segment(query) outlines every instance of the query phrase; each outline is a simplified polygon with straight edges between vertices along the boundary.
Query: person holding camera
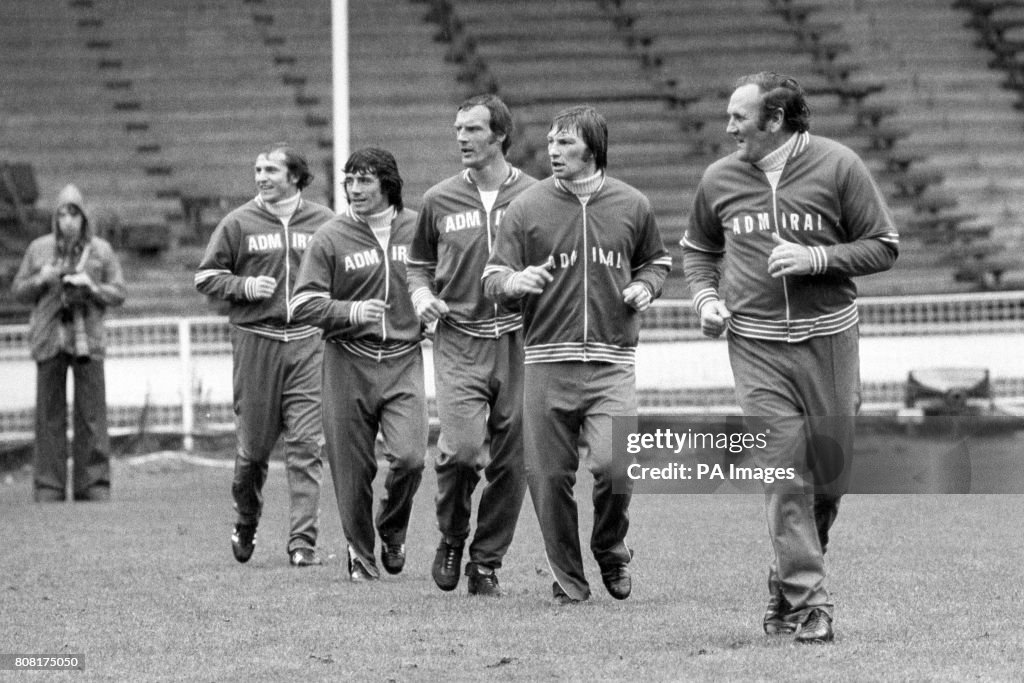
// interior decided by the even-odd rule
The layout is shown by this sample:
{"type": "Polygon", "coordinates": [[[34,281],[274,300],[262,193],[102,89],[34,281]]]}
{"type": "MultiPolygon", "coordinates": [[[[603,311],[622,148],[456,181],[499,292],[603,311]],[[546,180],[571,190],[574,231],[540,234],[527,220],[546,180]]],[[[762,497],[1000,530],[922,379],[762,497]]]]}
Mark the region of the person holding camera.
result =
{"type": "Polygon", "coordinates": [[[123,304],[125,297],[125,285],[119,260],[108,241],[95,235],[85,212],[81,191],[69,184],[59,193],[50,233],[31,241],[11,287],[15,299],[33,305],[29,326],[30,352],[37,365],[34,465],[34,500],[40,503],[66,500],[67,469],[67,371],[72,369],[74,390],[73,421],[73,471],[72,492],[75,500],[108,500],[110,495],[110,472],[104,363],[105,339],[104,316],[107,308],[123,304]]]}

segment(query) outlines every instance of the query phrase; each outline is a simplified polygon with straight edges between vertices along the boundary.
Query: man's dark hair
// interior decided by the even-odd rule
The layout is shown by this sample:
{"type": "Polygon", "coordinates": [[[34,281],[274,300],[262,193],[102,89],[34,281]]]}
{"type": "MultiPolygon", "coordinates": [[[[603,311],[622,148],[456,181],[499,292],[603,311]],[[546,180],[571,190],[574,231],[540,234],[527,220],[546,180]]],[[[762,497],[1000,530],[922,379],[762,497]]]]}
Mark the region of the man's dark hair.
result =
{"type": "Polygon", "coordinates": [[[506,154],[512,143],[512,138],[515,128],[513,117],[508,107],[496,94],[483,94],[468,98],[460,104],[457,110],[459,112],[468,110],[476,106],[483,106],[487,108],[490,114],[490,129],[493,134],[505,135],[502,145],[502,153],[506,154]]]}
{"type": "Polygon", "coordinates": [[[295,177],[297,188],[301,190],[308,186],[315,177],[310,170],[308,162],[305,156],[286,142],[279,142],[271,145],[260,151],[258,155],[263,155],[268,156],[276,152],[280,152],[284,157],[287,171],[295,177]]]}
{"type": "Polygon", "coordinates": [[[736,88],[750,84],[757,85],[762,94],[758,125],[763,130],[770,115],[776,111],[781,111],[783,116],[783,125],[786,130],[798,133],[808,131],[810,127],[810,112],[804,90],[795,79],[773,72],[765,71],[741,77],[736,84],[736,88]]]}
{"type": "Polygon", "coordinates": [[[389,204],[395,207],[399,211],[403,209],[402,190],[403,182],[398,169],[397,161],[391,153],[380,148],[366,147],[353,152],[347,160],[343,170],[347,174],[355,174],[362,173],[374,175],[380,181],[382,193],[387,197],[389,204]]]}
{"type": "Polygon", "coordinates": [[[588,105],[580,105],[561,110],[552,120],[552,130],[576,130],[595,159],[596,167],[599,171],[605,169],[607,164],[608,133],[606,119],[592,107],[588,105]]]}

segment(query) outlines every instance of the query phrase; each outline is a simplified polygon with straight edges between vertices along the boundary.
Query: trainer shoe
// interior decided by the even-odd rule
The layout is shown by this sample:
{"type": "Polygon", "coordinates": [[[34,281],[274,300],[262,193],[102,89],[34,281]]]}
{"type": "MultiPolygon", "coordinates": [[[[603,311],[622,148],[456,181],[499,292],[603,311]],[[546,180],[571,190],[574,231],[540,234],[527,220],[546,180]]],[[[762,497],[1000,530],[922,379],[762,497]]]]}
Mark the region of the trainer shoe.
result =
{"type": "Polygon", "coordinates": [[[39,487],[34,489],[33,498],[35,502],[43,503],[58,502],[64,502],[66,498],[66,492],[56,489],[44,487],[39,487]]]}
{"type": "Polygon", "coordinates": [[[780,589],[770,596],[763,620],[763,630],[768,635],[792,634],[799,624],[789,618],[792,609],[780,589]]]}
{"type": "Polygon", "coordinates": [[[437,586],[444,591],[451,591],[457,587],[460,577],[461,564],[464,545],[450,545],[443,537],[436,552],[432,568],[432,576],[437,586]]]}
{"type": "Polygon", "coordinates": [[[322,564],[322,560],[313,548],[304,547],[300,547],[291,551],[289,559],[291,565],[295,567],[317,566],[322,564]]]}
{"type": "Polygon", "coordinates": [[[364,567],[362,563],[357,561],[349,554],[348,563],[349,578],[353,583],[360,583],[378,580],[379,577],[371,573],[364,567]]]}
{"type": "Polygon", "coordinates": [[[569,596],[556,581],[552,585],[553,596],[555,604],[561,606],[574,605],[583,601],[569,596]]]}
{"type": "Polygon", "coordinates": [[[620,564],[601,569],[601,574],[603,582],[609,594],[616,600],[623,600],[628,598],[631,593],[631,576],[627,564],[620,564]]]}
{"type": "MultiPolygon", "coordinates": [[[[627,599],[630,595],[632,586],[631,575],[628,567],[628,563],[620,563],[620,564],[601,566],[601,572],[602,580],[608,592],[614,599],[621,600],[627,599]]],[[[633,550],[629,549],[630,561],[634,554],[633,550]]]]}
{"type": "Polygon", "coordinates": [[[383,543],[381,549],[381,563],[385,570],[390,574],[398,574],[403,570],[406,558],[405,548],[404,544],[393,544],[383,543]]]}
{"type": "Polygon", "coordinates": [[[829,642],[834,639],[834,635],[831,617],[823,610],[819,608],[814,608],[806,617],[795,637],[795,641],[799,643],[810,644],[816,644],[829,642]]]}
{"type": "Polygon", "coordinates": [[[255,548],[255,538],[257,525],[253,524],[235,524],[231,538],[233,554],[236,560],[241,563],[247,562],[251,557],[255,548]]]}
{"type": "Polygon", "coordinates": [[[502,594],[497,575],[493,568],[483,566],[473,562],[468,562],[464,572],[468,579],[468,594],[475,595],[498,597],[502,594]]]}
{"type": "Polygon", "coordinates": [[[106,485],[95,485],[83,491],[77,491],[73,493],[73,500],[83,502],[106,502],[110,500],[110,487],[106,485]]]}

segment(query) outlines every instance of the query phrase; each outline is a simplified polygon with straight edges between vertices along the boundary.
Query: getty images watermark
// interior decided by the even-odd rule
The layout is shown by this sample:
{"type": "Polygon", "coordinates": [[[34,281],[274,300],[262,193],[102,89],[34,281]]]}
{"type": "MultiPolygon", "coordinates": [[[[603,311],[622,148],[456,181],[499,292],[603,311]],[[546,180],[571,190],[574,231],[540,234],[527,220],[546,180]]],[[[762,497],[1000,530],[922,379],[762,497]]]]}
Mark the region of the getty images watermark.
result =
{"type": "Polygon", "coordinates": [[[780,493],[1024,493],[1024,420],[1018,417],[986,415],[925,416],[908,423],[894,417],[753,417],[749,416],[651,417],[618,417],[613,420],[613,466],[618,493],[630,488],[633,493],[748,493],[768,491],[780,493]]]}

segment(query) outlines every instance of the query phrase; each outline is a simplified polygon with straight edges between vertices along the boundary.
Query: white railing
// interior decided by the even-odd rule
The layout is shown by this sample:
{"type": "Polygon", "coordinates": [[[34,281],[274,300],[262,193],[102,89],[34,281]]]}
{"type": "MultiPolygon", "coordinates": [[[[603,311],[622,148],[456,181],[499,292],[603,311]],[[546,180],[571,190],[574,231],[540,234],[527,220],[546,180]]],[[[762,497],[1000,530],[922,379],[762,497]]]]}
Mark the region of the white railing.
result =
{"type": "MultiPolygon", "coordinates": [[[[977,294],[956,294],[862,298],[858,300],[862,336],[917,336],[1024,332],[1024,290],[977,294]]],[[[212,316],[183,318],[148,318],[114,319],[107,322],[109,354],[113,357],[177,356],[184,328],[188,330],[192,353],[198,355],[230,352],[227,318],[212,316]]],[[[701,339],[698,320],[689,300],[659,300],[645,314],[642,336],[647,339],[662,341],[701,339]]],[[[0,361],[28,358],[27,325],[0,326],[0,361]]]]}
{"type": "MultiPolygon", "coordinates": [[[[111,430],[172,429],[189,436],[219,426],[230,426],[232,418],[230,400],[211,400],[196,388],[197,367],[213,359],[224,364],[230,361],[229,325],[224,317],[113,319],[107,322],[109,367],[119,362],[133,364],[153,359],[161,374],[160,383],[174,388],[172,400],[137,402],[124,406],[111,399],[109,412],[111,430]]],[[[962,295],[863,298],[859,301],[863,337],[924,337],[936,335],[991,335],[1024,332],[1024,291],[962,295]]],[[[658,301],[645,316],[643,340],[649,342],[688,342],[700,339],[699,326],[688,300],[658,301]]],[[[713,403],[729,404],[732,400],[731,387],[714,388],[667,387],[641,390],[641,404],[650,410],[697,409],[713,403]]],[[[30,365],[26,325],[0,326],[0,372],[4,372],[5,383],[16,375],[8,374],[12,368],[21,368],[14,381],[31,382],[24,366],[30,365]]],[[[0,399],[0,435],[31,434],[33,409],[23,404],[5,407],[0,399]]],[[[897,404],[902,398],[902,384],[895,381],[865,382],[864,403],[897,404]]],[[[995,395],[1006,398],[1024,398],[1024,377],[1007,376],[994,379],[995,395]]]]}

